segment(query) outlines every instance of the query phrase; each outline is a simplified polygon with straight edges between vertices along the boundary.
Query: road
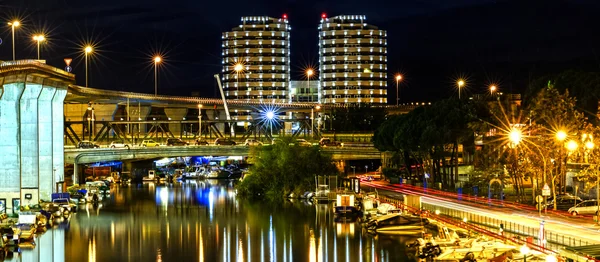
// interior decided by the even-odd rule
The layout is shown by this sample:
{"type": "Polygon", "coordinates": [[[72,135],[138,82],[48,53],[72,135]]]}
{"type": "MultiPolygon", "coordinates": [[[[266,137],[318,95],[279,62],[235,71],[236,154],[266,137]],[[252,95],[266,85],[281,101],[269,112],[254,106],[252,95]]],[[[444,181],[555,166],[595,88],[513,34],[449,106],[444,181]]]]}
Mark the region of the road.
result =
{"type": "Polygon", "coordinates": [[[398,197],[402,194],[418,195],[422,197],[421,199],[422,203],[443,207],[500,220],[511,223],[533,228],[539,228],[541,221],[544,221],[547,238],[550,231],[559,236],[570,237],[591,243],[600,244],[600,227],[594,224],[592,220],[588,218],[585,219],[561,216],[556,214],[549,214],[540,216],[538,212],[523,208],[521,204],[509,203],[503,206],[491,205],[480,203],[468,202],[463,200],[453,199],[448,196],[441,196],[426,192],[416,190],[412,187],[396,186],[387,185],[380,182],[373,182],[361,181],[362,185],[368,187],[377,189],[380,194],[392,197],[398,197]]]}

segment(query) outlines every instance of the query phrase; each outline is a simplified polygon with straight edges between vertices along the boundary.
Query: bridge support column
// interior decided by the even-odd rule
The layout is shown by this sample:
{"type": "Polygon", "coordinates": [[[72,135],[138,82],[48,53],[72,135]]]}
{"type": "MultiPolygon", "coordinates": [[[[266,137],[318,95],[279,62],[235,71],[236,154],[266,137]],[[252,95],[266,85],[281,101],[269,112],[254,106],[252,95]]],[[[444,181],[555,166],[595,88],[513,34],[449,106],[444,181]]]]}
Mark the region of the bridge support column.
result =
{"type": "MultiPolygon", "coordinates": [[[[25,87],[24,81],[15,83],[5,84],[2,87],[2,95],[0,98],[0,150],[2,153],[0,160],[0,187],[0,198],[6,199],[6,208],[7,213],[11,213],[12,204],[14,199],[20,200],[20,142],[19,119],[19,104],[21,96],[25,87]]],[[[5,79],[0,79],[1,82],[5,79]]]]}
{"type": "MultiPolygon", "coordinates": [[[[177,120],[181,121],[187,114],[188,109],[186,108],[165,108],[164,111],[167,117],[171,120],[177,120]]],[[[174,124],[169,124],[169,129],[172,134],[176,137],[179,137],[182,131],[182,128],[180,123],[176,123],[174,124]]]]}
{"type": "Polygon", "coordinates": [[[54,166],[60,167],[60,171],[63,172],[64,158],[64,142],[63,138],[64,120],[62,110],[67,84],[74,82],[74,76],[58,69],[48,67],[37,62],[21,61],[0,63],[0,81],[2,93],[0,99],[0,151],[2,155],[0,159],[0,199],[6,200],[5,207],[7,213],[12,213],[19,206],[38,204],[40,199],[49,200],[53,190],[54,176],[54,166]],[[58,112],[52,112],[55,107],[61,108],[58,112]],[[56,95],[60,89],[60,95],[56,95]],[[24,69],[19,68],[24,65],[24,69]]]}
{"type": "MultiPolygon", "coordinates": [[[[47,86],[44,86],[39,96],[37,108],[38,122],[37,126],[38,130],[39,154],[39,181],[40,199],[51,201],[51,193],[53,192],[55,181],[54,174],[55,176],[53,161],[54,150],[53,145],[54,132],[53,127],[53,107],[52,100],[56,93],[56,88],[47,86]]],[[[58,131],[62,134],[62,129],[58,131]]]]}

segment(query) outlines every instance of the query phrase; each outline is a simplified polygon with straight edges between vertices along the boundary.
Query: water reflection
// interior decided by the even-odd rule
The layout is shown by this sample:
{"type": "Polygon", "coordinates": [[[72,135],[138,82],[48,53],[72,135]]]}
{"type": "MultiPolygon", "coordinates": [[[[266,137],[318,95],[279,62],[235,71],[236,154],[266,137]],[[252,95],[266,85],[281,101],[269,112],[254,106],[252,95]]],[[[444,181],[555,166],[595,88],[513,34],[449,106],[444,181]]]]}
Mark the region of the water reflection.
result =
{"type": "Polygon", "coordinates": [[[56,261],[174,261],[362,261],[408,261],[404,249],[406,238],[394,236],[375,236],[367,234],[357,222],[336,221],[331,206],[313,204],[299,201],[280,203],[253,202],[237,199],[232,183],[225,181],[194,181],[190,183],[174,185],[167,184],[155,185],[146,184],[112,188],[113,195],[101,207],[89,206],[72,217],[68,230],[50,230],[39,239],[37,255],[22,252],[23,261],[45,261],[38,258],[52,257],[56,261]],[[26,254],[33,256],[26,260],[26,254]],[[45,245],[53,245],[48,250],[45,245]]]}

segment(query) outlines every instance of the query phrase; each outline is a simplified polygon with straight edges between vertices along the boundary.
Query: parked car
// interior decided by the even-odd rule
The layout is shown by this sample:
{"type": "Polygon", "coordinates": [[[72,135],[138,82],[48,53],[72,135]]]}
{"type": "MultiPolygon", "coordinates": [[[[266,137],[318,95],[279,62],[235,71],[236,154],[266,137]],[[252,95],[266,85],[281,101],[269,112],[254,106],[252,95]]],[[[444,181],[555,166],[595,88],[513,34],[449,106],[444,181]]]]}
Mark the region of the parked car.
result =
{"type": "Polygon", "coordinates": [[[309,142],[304,139],[296,139],[296,142],[295,143],[300,146],[312,146],[312,143],[309,142]]]}
{"type": "Polygon", "coordinates": [[[120,141],[116,141],[110,142],[112,143],[108,146],[111,148],[125,148],[129,149],[130,147],[131,146],[127,144],[123,141],[119,140],[120,141]]]}
{"type": "Polygon", "coordinates": [[[197,140],[196,138],[195,145],[206,145],[206,146],[210,144],[205,140],[201,139],[198,138],[197,140]]]}
{"type": "MultiPolygon", "coordinates": [[[[576,196],[569,194],[566,194],[562,195],[557,195],[557,200],[556,202],[558,211],[559,210],[563,210],[565,211],[579,203],[583,202],[583,200],[577,196],[576,196]]],[[[554,201],[552,197],[550,197],[547,201],[547,208],[551,210],[554,206],[554,201]]]]}
{"type": "Polygon", "coordinates": [[[236,142],[226,138],[217,138],[214,143],[216,145],[236,145],[236,142]]]}
{"type": "Polygon", "coordinates": [[[244,143],[245,146],[262,146],[263,144],[263,143],[255,139],[246,139],[244,143]]]}
{"type": "Polygon", "coordinates": [[[157,147],[161,145],[159,143],[152,140],[143,140],[141,144],[139,144],[143,147],[157,147]]]}
{"type": "Polygon", "coordinates": [[[576,205],[578,206],[568,208],[568,212],[574,216],[581,214],[597,214],[598,210],[598,204],[597,200],[586,200],[576,205]]]}
{"type": "Polygon", "coordinates": [[[83,148],[81,149],[92,148],[99,148],[100,146],[90,141],[81,141],[77,144],[77,148],[83,148]]]}
{"type": "Polygon", "coordinates": [[[325,147],[339,147],[344,145],[341,142],[333,140],[330,138],[321,138],[319,142],[319,145],[325,147]]]}
{"type": "Polygon", "coordinates": [[[187,146],[188,144],[188,143],[178,138],[168,138],[167,141],[167,146],[187,146]]]}

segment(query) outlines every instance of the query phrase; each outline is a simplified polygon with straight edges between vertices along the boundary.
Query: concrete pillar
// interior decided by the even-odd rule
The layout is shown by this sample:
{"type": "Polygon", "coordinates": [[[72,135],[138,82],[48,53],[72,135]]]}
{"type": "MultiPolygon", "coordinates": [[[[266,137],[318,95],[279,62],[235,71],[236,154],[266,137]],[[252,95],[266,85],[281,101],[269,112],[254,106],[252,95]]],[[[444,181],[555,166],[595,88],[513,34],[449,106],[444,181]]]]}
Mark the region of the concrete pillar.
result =
{"type": "MultiPolygon", "coordinates": [[[[171,120],[177,120],[181,121],[187,114],[188,109],[186,108],[165,108],[164,111],[167,117],[171,120]]],[[[181,128],[182,128],[180,123],[175,123],[173,124],[169,124],[169,129],[174,136],[179,137],[182,131],[181,128]]]]}
{"type": "Polygon", "coordinates": [[[19,112],[20,99],[26,84],[22,83],[16,83],[4,84],[2,87],[3,91],[0,100],[0,152],[2,152],[0,159],[0,192],[2,192],[2,198],[5,198],[7,203],[7,212],[12,213],[12,200],[16,198],[20,198],[20,163],[21,159],[20,154],[20,145],[19,112]]]}
{"type": "MultiPolygon", "coordinates": [[[[94,135],[99,131],[102,126],[102,124],[98,124],[98,121],[114,121],[114,116],[118,108],[118,104],[94,104],[92,105],[93,111],[93,119],[96,121],[93,121],[92,132],[94,137],[94,141],[98,139],[94,135]]],[[[108,135],[112,136],[112,132],[108,135]]]]}
{"type": "Polygon", "coordinates": [[[54,130],[52,126],[53,122],[52,100],[56,92],[56,88],[48,86],[44,86],[39,96],[38,103],[38,132],[39,154],[39,161],[38,165],[39,173],[39,198],[46,201],[50,201],[54,186],[53,157],[54,152],[53,147],[53,134],[54,130]]]}
{"type": "MultiPolygon", "coordinates": [[[[56,190],[56,182],[64,182],[64,120],[65,122],[64,113],[64,108],[63,106],[67,91],[66,89],[58,89],[58,87],[52,100],[52,134],[53,166],[53,192],[57,191],[56,190]]],[[[67,191],[63,188],[63,192],[67,191]]]]}
{"type": "Polygon", "coordinates": [[[21,181],[22,205],[37,204],[39,199],[39,152],[38,129],[38,99],[42,90],[42,84],[26,83],[25,88],[20,100],[20,123],[21,181]],[[25,199],[25,194],[32,194],[30,199],[25,199]]]}

